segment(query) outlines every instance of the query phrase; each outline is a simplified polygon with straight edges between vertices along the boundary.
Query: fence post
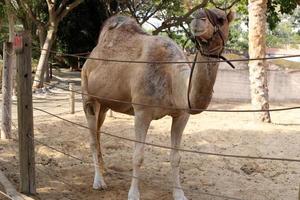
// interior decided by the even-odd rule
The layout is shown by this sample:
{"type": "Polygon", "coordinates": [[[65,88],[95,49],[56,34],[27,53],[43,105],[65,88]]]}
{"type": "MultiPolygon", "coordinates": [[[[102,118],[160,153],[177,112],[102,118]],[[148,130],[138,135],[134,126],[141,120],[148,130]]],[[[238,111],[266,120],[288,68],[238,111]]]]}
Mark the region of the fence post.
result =
{"type": "Polygon", "coordinates": [[[69,83],[70,98],[70,113],[73,114],[75,113],[75,96],[74,87],[74,83],[69,83]]]}
{"type": "Polygon", "coordinates": [[[4,60],[2,78],[2,95],[3,93],[2,99],[3,97],[2,104],[2,113],[1,128],[0,139],[11,139],[11,118],[12,90],[12,61],[13,50],[12,43],[6,41],[3,45],[3,51],[4,57],[3,55],[4,60]]]}
{"type": "Polygon", "coordinates": [[[81,69],[80,68],[80,57],[77,57],[77,70],[81,69]]]}
{"type": "Polygon", "coordinates": [[[45,83],[46,82],[50,82],[50,66],[48,63],[47,66],[44,76],[45,83]]]}
{"type": "Polygon", "coordinates": [[[53,77],[51,76],[53,75],[52,68],[52,62],[50,62],[50,64],[49,69],[50,67],[49,71],[50,69],[49,74],[50,79],[51,81],[53,77]]]}
{"type": "Polygon", "coordinates": [[[113,112],[110,108],[109,113],[109,117],[113,117],[113,112]]]}
{"type": "Polygon", "coordinates": [[[32,194],[36,193],[35,176],[35,164],[34,147],[33,118],[32,95],[32,85],[31,62],[31,38],[29,32],[20,32],[22,33],[17,33],[14,39],[14,46],[16,54],[17,77],[18,85],[17,83],[18,92],[17,90],[18,102],[18,124],[19,146],[20,173],[20,191],[23,193],[32,194]]]}

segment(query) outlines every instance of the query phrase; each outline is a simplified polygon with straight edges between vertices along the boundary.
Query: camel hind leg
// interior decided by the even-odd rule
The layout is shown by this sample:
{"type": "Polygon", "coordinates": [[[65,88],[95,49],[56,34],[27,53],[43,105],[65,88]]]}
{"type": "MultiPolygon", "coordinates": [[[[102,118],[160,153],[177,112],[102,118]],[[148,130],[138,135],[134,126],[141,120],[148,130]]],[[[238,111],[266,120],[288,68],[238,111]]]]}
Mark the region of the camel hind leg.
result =
{"type": "Polygon", "coordinates": [[[104,189],[107,187],[104,180],[103,175],[105,168],[101,150],[100,139],[100,135],[101,133],[99,131],[105,119],[107,109],[101,107],[100,103],[96,102],[97,101],[94,101],[90,102],[84,102],[84,109],[86,116],[89,128],[90,136],[90,147],[92,152],[93,160],[95,171],[93,186],[94,189],[104,189]]]}

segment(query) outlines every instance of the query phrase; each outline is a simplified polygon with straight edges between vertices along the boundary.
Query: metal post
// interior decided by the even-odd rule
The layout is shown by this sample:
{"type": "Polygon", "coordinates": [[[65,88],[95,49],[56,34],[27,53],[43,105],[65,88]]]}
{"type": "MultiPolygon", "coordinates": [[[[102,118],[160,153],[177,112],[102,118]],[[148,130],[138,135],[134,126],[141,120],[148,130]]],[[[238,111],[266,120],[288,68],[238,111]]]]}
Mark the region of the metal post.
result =
{"type": "Polygon", "coordinates": [[[20,32],[22,33],[17,33],[14,39],[14,48],[16,52],[17,79],[18,83],[17,85],[18,91],[17,90],[18,99],[18,124],[19,146],[20,174],[20,191],[23,193],[32,194],[36,193],[35,176],[35,165],[34,146],[33,117],[32,94],[31,54],[31,38],[29,32],[20,32]]]}
{"type": "Polygon", "coordinates": [[[5,42],[3,46],[4,61],[2,77],[2,95],[3,93],[2,99],[3,97],[2,104],[2,113],[1,128],[0,139],[11,139],[11,114],[12,94],[12,64],[13,47],[11,42],[5,42]]]}
{"type": "Polygon", "coordinates": [[[70,98],[70,113],[73,114],[75,113],[75,96],[74,87],[74,83],[69,83],[70,98]]]}

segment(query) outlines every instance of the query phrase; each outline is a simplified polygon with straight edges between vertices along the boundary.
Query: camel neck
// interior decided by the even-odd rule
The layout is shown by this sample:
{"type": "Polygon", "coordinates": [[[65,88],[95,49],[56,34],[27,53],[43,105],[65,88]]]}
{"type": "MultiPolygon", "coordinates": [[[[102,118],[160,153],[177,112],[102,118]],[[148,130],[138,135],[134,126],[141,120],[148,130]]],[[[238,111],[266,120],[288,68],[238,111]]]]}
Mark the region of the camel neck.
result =
{"type": "MultiPolygon", "coordinates": [[[[210,63],[196,63],[191,80],[190,91],[189,96],[191,108],[200,109],[206,109],[211,100],[213,92],[213,87],[216,79],[219,63],[217,62],[210,62],[216,60],[217,60],[217,58],[213,58],[202,56],[200,53],[197,58],[197,61],[207,61],[210,63]]],[[[190,112],[191,114],[195,114],[200,112],[190,112]]]]}

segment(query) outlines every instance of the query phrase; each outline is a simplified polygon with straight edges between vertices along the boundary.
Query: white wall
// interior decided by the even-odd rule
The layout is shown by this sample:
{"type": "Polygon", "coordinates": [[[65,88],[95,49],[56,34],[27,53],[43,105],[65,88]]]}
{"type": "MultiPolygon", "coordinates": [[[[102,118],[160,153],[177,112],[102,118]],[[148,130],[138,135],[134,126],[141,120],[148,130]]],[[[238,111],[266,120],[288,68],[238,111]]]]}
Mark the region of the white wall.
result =
{"type": "MultiPolygon", "coordinates": [[[[250,87],[249,74],[248,70],[240,70],[220,69],[218,73],[217,79],[214,88],[214,93],[213,98],[219,100],[225,99],[229,100],[246,101],[250,101],[250,87]]],[[[268,81],[269,95],[270,101],[296,101],[300,102],[300,71],[296,72],[278,71],[268,71],[268,81]]]]}

